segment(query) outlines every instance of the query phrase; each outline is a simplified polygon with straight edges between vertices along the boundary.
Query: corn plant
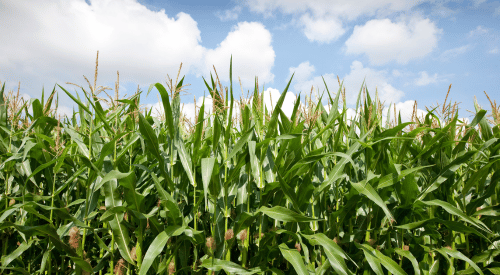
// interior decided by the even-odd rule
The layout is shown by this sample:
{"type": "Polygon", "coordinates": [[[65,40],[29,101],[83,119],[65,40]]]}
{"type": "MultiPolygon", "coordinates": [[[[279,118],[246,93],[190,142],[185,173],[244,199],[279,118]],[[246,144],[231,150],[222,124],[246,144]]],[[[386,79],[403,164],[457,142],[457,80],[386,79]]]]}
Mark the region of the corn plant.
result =
{"type": "Polygon", "coordinates": [[[315,102],[308,95],[304,102],[298,97],[290,118],[281,109],[293,76],[272,109],[266,108],[257,79],[251,98],[234,99],[231,60],[229,88],[221,85],[216,71],[203,81],[213,100],[212,111],[202,102],[193,124],[183,116],[180,97],[184,79],[151,85],[149,92],[159,92],[163,109],[159,116],[140,104],[140,89],[133,96],[120,98],[117,83],[114,97],[110,96],[104,108],[99,94],[108,88],[97,86],[97,65],[93,84],[70,91],[67,85],[56,85],[48,97],[24,102],[13,94],[5,95],[5,83],[0,92],[0,185],[1,273],[10,274],[388,274],[500,274],[500,204],[500,144],[499,109],[491,98],[491,116],[476,103],[474,117],[470,123],[459,119],[457,105],[450,103],[428,109],[426,116],[418,117],[415,110],[411,122],[403,123],[395,109],[389,108],[387,114],[377,96],[372,98],[364,85],[359,89],[355,118],[348,117],[343,84],[335,94],[328,90],[315,102]],[[70,117],[57,117],[57,89],[68,95],[78,107],[70,117]],[[329,112],[321,102],[328,102],[329,112]]]}

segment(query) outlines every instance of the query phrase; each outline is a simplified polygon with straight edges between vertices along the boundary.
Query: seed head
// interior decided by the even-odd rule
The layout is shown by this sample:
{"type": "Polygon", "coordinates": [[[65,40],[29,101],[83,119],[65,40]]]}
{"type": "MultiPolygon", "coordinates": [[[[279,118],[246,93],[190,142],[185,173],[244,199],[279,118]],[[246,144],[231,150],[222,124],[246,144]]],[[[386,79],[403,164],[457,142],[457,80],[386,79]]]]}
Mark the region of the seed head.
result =
{"type": "Polygon", "coordinates": [[[126,269],[125,265],[125,261],[123,258],[119,260],[115,266],[114,271],[115,275],[121,275],[125,274],[126,269]]]}
{"type": "Polygon", "coordinates": [[[69,232],[70,239],[69,240],[69,244],[73,249],[77,250],[79,246],[80,238],[80,233],[78,227],[75,226],[71,228],[69,232]]]}
{"type": "Polygon", "coordinates": [[[132,260],[135,260],[133,261],[137,260],[136,249],[135,245],[131,250],[131,252],[130,252],[132,260]]]}
{"type": "Polygon", "coordinates": [[[300,243],[296,243],[295,246],[296,250],[299,252],[301,252],[301,247],[300,243]]]}
{"type": "Polygon", "coordinates": [[[233,229],[230,229],[226,231],[225,234],[225,241],[228,241],[234,238],[234,234],[233,229]]]}
{"type": "Polygon", "coordinates": [[[176,262],[172,261],[169,263],[168,270],[168,274],[171,275],[169,274],[174,274],[176,270],[175,263],[176,262]]]}
{"type": "Polygon", "coordinates": [[[408,245],[404,245],[403,248],[403,250],[408,251],[409,251],[409,246],[408,245]]]}
{"type": "Polygon", "coordinates": [[[248,231],[247,233],[247,229],[243,229],[245,230],[241,230],[238,234],[237,238],[241,240],[241,241],[245,241],[247,237],[248,231]]]}
{"type": "Polygon", "coordinates": [[[206,239],[206,246],[209,250],[213,252],[216,248],[216,242],[214,238],[213,237],[209,237],[207,238],[206,239]]]}
{"type": "Polygon", "coordinates": [[[11,199],[9,202],[9,207],[15,204],[16,203],[15,199],[11,199]]]}

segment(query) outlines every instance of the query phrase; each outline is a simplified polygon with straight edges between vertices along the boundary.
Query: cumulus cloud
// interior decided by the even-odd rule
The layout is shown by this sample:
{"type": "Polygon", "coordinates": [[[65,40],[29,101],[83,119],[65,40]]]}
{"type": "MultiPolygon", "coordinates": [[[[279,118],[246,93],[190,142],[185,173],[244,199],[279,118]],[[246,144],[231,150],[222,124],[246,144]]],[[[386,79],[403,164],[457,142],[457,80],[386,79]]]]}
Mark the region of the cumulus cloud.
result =
{"type": "MultiPolygon", "coordinates": [[[[176,72],[183,61],[185,71],[190,71],[198,60],[202,58],[204,49],[200,44],[201,38],[197,23],[190,15],[181,12],[174,17],[169,17],[164,10],[153,11],[134,0],[119,1],[101,0],[93,0],[88,4],[82,0],[54,1],[28,1],[5,1],[0,12],[1,36],[10,38],[0,43],[0,51],[5,53],[0,60],[0,66],[5,69],[0,77],[5,78],[17,78],[22,75],[22,81],[28,86],[33,78],[37,85],[46,80],[51,85],[68,81],[80,83],[82,74],[93,75],[96,52],[100,51],[100,64],[107,64],[99,69],[99,76],[101,80],[113,81],[116,76],[116,69],[120,69],[122,80],[146,85],[164,78],[167,72],[176,72]]],[[[42,87],[32,87],[38,90],[42,87]]]]}
{"type": "Polygon", "coordinates": [[[259,77],[259,83],[268,83],[274,81],[274,74],[271,73],[271,69],[274,64],[275,57],[275,53],[271,43],[272,39],[271,34],[261,23],[253,22],[239,22],[221,43],[217,48],[207,50],[205,54],[203,73],[206,75],[214,64],[218,72],[219,78],[224,81],[229,81],[229,75],[224,72],[229,72],[229,61],[232,53],[233,59],[233,77],[241,77],[242,85],[246,87],[250,87],[254,85],[255,76],[259,77]]]}
{"type": "Polygon", "coordinates": [[[336,18],[315,18],[307,13],[300,17],[300,21],[304,28],[304,33],[310,42],[316,41],[322,43],[327,43],[331,41],[336,40],[345,33],[341,22],[336,18]]]}
{"type": "Polygon", "coordinates": [[[414,81],[417,86],[424,86],[432,83],[436,83],[437,81],[438,76],[436,72],[433,76],[429,76],[427,72],[425,71],[423,71],[419,73],[420,77],[414,81]]]}
{"type": "Polygon", "coordinates": [[[244,2],[252,12],[260,13],[267,17],[272,16],[278,11],[286,15],[291,15],[297,18],[297,26],[301,28],[306,36],[311,41],[315,41],[323,43],[328,43],[336,40],[345,33],[344,23],[354,21],[360,17],[365,16],[375,16],[386,15],[398,12],[408,11],[425,1],[385,0],[372,1],[368,0],[361,0],[357,1],[341,0],[337,1],[333,4],[328,0],[296,0],[292,1],[286,0],[251,0],[244,2]]]}
{"type": "Polygon", "coordinates": [[[440,81],[447,81],[446,77],[453,76],[451,75],[438,75],[438,73],[435,73],[435,74],[431,76],[425,71],[420,71],[422,72],[419,72],[420,77],[414,80],[415,85],[420,86],[425,86],[431,84],[436,83],[440,81]]]}
{"type": "Polygon", "coordinates": [[[389,19],[376,19],[368,21],[364,26],[355,26],[353,33],[345,43],[346,47],[346,53],[351,54],[366,54],[372,65],[382,65],[391,61],[395,61],[400,64],[406,64],[412,60],[424,57],[433,51],[437,46],[438,39],[442,31],[430,20],[417,17],[413,17],[407,22],[401,21],[397,22],[393,22],[389,19]]]}
{"type": "Polygon", "coordinates": [[[470,49],[473,47],[469,44],[470,45],[465,45],[460,47],[449,49],[445,51],[441,54],[439,58],[443,61],[447,61],[449,60],[465,53],[470,49]]]}
{"type": "MultiPolygon", "coordinates": [[[[182,61],[182,74],[208,75],[214,63],[222,80],[227,79],[230,55],[234,57],[234,77],[241,76],[244,84],[253,83],[253,77],[257,74],[262,82],[271,82],[274,76],[271,72],[275,56],[271,43],[271,35],[261,23],[239,22],[216,49],[207,49],[201,45],[201,33],[195,20],[188,14],[181,12],[175,15],[163,10],[157,11],[151,10],[137,0],[89,0],[52,0],[44,1],[29,0],[25,1],[3,1],[0,11],[0,36],[5,38],[0,45],[0,54],[0,79],[8,83],[13,80],[20,81],[27,90],[39,92],[44,84],[50,87],[56,83],[62,84],[66,82],[81,83],[83,74],[93,79],[96,53],[99,49],[99,72],[98,83],[108,85],[116,80],[116,70],[120,71],[120,82],[146,85],[163,80],[167,74],[175,76],[182,61]]],[[[36,97],[40,95],[30,93],[36,97]]]]}
{"type": "Polygon", "coordinates": [[[307,62],[303,62],[296,67],[290,67],[289,70],[289,76],[290,78],[293,73],[294,77],[294,81],[297,82],[301,82],[306,80],[310,78],[315,70],[315,66],[311,65],[309,61],[305,61],[307,62]]]}

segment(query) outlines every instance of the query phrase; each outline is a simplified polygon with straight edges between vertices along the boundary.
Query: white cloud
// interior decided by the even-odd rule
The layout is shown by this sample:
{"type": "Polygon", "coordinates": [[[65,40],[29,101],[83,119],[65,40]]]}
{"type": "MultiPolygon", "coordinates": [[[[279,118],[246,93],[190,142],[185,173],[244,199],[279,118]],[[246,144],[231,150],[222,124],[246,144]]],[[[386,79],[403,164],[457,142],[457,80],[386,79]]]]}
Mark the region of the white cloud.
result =
{"type": "MultiPolygon", "coordinates": [[[[96,53],[99,49],[99,68],[98,85],[112,85],[116,78],[116,70],[120,70],[120,82],[125,83],[133,83],[147,86],[151,83],[162,81],[168,74],[174,78],[182,61],[182,74],[208,75],[214,63],[222,80],[228,79],[230,54],[234,57],[234,77],[241,76],[244,84],[253,83],[254,76],[258,74],[260,82],[271,82],[274,76],[271,72],[275,56],[271,43],[271,34],[262,24],[244,22],[237,25],[220,44],[216,49],[207,49],[201,45],[201,33],[195,20],[188,14],[181,12],[176,15],[169,15],[166,10],[154,11],[149,9],[136,0],[90,0],[88,4],[85,0],[50,0],[44,1],[29,0],[25,1],[2,1],[0,12],[0,37],[9,37],[0,44],[0,60],[0,79],[8,83],[21,81],[25,89],[39,93],[43,85],[49,86],[71,82],[86,85],[81,75],[85,75],[93,81],[96,53]]],[[[35,98],[40,95],[31,93],[35,98]]],[[[63,100],[69,101],[64,94],[63,100]]]]}
{"type": "MultiPolygon", "coordinates": [[[[120,70],[122,80],[143,84],[148,84],[164,78],[167,72],[177,72],[180,62],[184,63],[184,72],[191,70],[193,65],[203,56],[203,48],[200,44],[201,38],[197,23],[190,15],[181,12],[174,17],[170,17],[163,11],[152,11],[134,0],[119,1],[93,0],[89,4],[81,0],[55,1],[28,1],[4,1],[0,10],[0,36],[9,38],[0,44],[0,52],[6,53],[0,59],[0,66],[5,69],[0,77],[5,78],[17,78],[22,75],[21,81],[27,85],[34,82],[52,85],[56,82],[61,84],[67,81],[81,83],[83,73],[92,79],[96,52],[100,51],[100,65],[99,76],[100,80],[115,81],[116,69],[120,70]]],[[[39,86],[32,89],[42,90],[39,86]]]]}
{"type": "Polygon", "coordinates": [[[398,70],[394,69],[392,72],[392,74],[394,77],[398,77],[402,75],[402,73],[398,70]]]}
{"type": "Polygon", "coordinates": [[[437,28],[435,24],[428,19],[413,17],[407,23],[402,21],[398,22],[393,22],[388,19],[376,19],[368,21],[364,26],[355,26],[353,33],[349,39],[345,42],[347,54],[366,54],[373,65],[382,65],[391,61],[395,61],[401,64],[406,64],[412,60],[421,58],[427,55],[436,48],[439,36],[443,31],[437,28]]]}
{"type": "Polygon", "coordinates": [[[477,26],[476,29],[470,31],[468,37],[470,38],[474,36],[479,35],[487,34],[489,31],[488,29],[483,27],[484,26],[477,26]]]}
{"type": "Polygon", "coordinates": [[[454,58],[465,53],[470,49],[473,47],[469,44],[470,45],[465,45],[460,47],[449,49],[445,51],[440,55],[440,59],[443,61],[446,61],[452,58],[454,58]]]}
{"type": "Polygon", "coordinates": [[[336,18],[316,18],[312,17],[308,12],[299,18],[301,23],[304,27],[304,33],[310,42],[316,41],[322,43],[328,43],[331,41],[336,40],[345,33],[341,22],[336,18]]]}
{"type": "Polygon", "coordinates": [[[354,21],[360,17],[365,16],[389,15],[390,14],[409,10],[425,1],[385,0],[377,0],[379,1],[365,0],[352,1],[346,0],[339,0],[333,3],[329,0],[250,0],[245,2],[249,9],[253,12],[260,13],[267,17],[272,16],[278,11],[286,15],[292,15],[301,19],[297,21],[297,26],[302,28],[304,33],[309,40],[328,43],[336,40],[346,31],[343,27],[343,23],[354,21]]]}
{"type": "Polygon", "coordinates": [[[488,53],[493,54],[498,54],[499,52],[499,48],[497,47],[494,48],[488,51],[488,53]]]}
{"type": "Polygon", "coordinates": [[[288,78],[290,78],[294,73],[294,79],[293,81],[297,82],[301,82],[306,80],[310,78],[315,70],[315,67],[308,62],[310,61],[305,61],[307,62],[303,62],[298,66],[289,68],[289,74],[288,78]]]}
{"type": "Polygon", "coordinates": [[[234,8],[222,11],[217,12],[216,15],[221,21],[224,21],[237,20],[242,10],[242,7],[240,6],[235,6],[234,8]]]}
{"type": "Polygon", "coordinates": [[[261,23],[253,22],[240,22],[228,35],[224,41],[215,49],[208,49],[205,54],[204,67],[202,70],[204,74],[208,73],[214,64],[220,79],[224,81],[229,81],[229,61],[232,53],[233,59],[233,81],[237,81],[239,76],[244,87],[253,87],[255,76],[259,77],[259,83],[268,83],[274,81],[274,74],[271,73],[271,69],[274,64],[275,57],[275,53],[271,44],[272,39],[271,34],[261,23]]]}
{"type": "Polygon", "coordinates": [[[420,72],[419,73],[420,77],[416,79],[415,78],[414,84],[418,86],[424,86],[441,81],[447,81],[447,79],[446,78],[451,76],[453,75],[441,75],[441,76],[436,73],[430,77],[426,71],[422,71],[420,72]]]}
{"type": "Polygon", "coordinates": [[[427,72],[425,71],[423,71],[419,73],[420,77],[414,81],[417,86],[424,86],[432,83],[436,83],[437,81],[438,76],[436,72],[433,76],[429,76],[427,72]]]}

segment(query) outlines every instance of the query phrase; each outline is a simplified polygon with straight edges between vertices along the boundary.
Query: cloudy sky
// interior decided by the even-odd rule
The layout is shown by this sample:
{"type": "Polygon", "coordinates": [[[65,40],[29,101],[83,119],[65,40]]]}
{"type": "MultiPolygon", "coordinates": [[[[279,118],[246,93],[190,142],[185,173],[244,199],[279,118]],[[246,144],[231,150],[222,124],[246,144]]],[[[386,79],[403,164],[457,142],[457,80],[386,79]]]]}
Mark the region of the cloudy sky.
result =
{"type": "MultiPolygon", "coordinates": [[[[234,0],[221,1],[95,0],[22,0],[0,0],[0,81],[10,89],[17,89],[17,83],[21,81],[21,93],[31,97],[41,97],[42,86],[49,90],[57,83],[75,91],[66,81],[86,85],[83,74],[93,80],[96,52],[99,51],[99,85],[114,87],[116,72],[120,71],[120,92],[132,95],[139,85],[145,93],[142,102],[152,104],[157,102],[156,92],[145,97],[149,84],[166,81],[167,74],[175,78],[181,61],[186,83],[190,83],[188,94],[183,97],[183,102],[187,104],[207,93],[202,77],[209,78],[213,64],[223,83],[228,84],[230,55],[233,54],[233,77],[236,97],[242,93],[237,79],[239,75],[245,92],[253,89],[254,76],[258,76],[261,89],[263,84],[270,95],[276,97],[283,91],[291,75],[295,72],[290,91],[290,98],[299,93],[309,94],[312,85],[320,94],[324,91],[323,76],[330,90],[336,92],[338,88],[337,76],[344,80],[348,104],[353,103],[364,79],[370,92],[374,93],[376,88],[385,104],[396,103],[403,110],[412,108],[414,99],[420,108],[443,102],[449,85],[453,83],[450,98],[461,103],[461,116],[468,116],[466,109],[472,110],[474,94],[482,106],[489,107],[484,90],[494,99],[500,100],[500,2],[488,0],[420,0],[416,1],[394,0],[234,0]]],[[[71,101],[60,93],[63,112],[73,107],[71,101]]],[[[285,104],[292,104],[293,100],[287,100],[285,104]]]]}

